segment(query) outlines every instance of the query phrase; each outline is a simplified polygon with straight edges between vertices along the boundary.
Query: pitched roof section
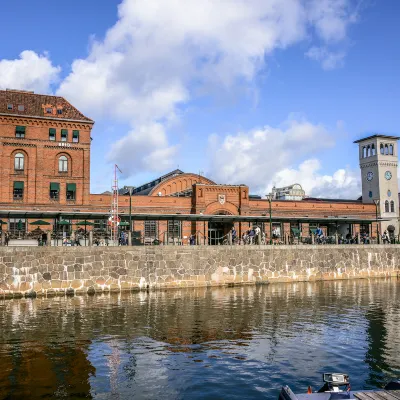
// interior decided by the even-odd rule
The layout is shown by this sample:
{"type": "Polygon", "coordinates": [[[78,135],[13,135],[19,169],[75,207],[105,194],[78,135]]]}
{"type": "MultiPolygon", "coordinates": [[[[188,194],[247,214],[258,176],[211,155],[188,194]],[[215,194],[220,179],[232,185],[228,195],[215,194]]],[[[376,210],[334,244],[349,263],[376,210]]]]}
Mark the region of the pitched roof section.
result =
{"type": "Polygon", "coordinates": [[[4,114],[34,117],[43,117],[64,120],[73,120],[82,121],[90,123],[94,123],[94,121],[82,114],[79,110],[74,107],[66,100],[62,97],[57,96],[36,94],[33,92],[13,90],[7,90],[0,90],[0,114],[4,114]]]}

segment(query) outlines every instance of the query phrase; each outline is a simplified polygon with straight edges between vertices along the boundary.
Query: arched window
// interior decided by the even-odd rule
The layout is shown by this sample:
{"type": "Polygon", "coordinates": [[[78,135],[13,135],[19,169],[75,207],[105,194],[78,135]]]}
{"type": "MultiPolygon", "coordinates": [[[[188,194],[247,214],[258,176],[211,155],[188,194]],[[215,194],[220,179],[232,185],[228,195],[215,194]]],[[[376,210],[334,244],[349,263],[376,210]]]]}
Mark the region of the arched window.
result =
{"type": "Polygon", "coordinates": [[[362,149],[362,157],[365,158],[366,158],[367,154],[365,145],[362,149]]]}
{"type": "Polygon", "coordinates": [[[383,144],[380,144],[380,152],[383,156],[384,152],[384,149],[383,144]]]}
{"type": "Polygon", "coordinates": [[[391,143],[389,146],[389,154],[392,155],[393,155],[393,146],[391,143]]]}
{"type": "Polygon", "coordinates": [[[14,168],[16,171],[23,171],[24,169],[24,154],[20,153],[18,153],[15,155],[14,168]]]}
{"type": "Polygon", "coordinates": [[[387,199],[385,202],[385,212],[389,212],[389,202],[387,199]]]}
{"type": "Polygon", "coordinates": [[[369,144],[367,147],[367,157],[370,157],[371,155],[371,148],[369,144]]]}
{"type": "Polygon", "coordinates": [[[385,155],[388,155],[389,153],[388,145],[386,143],[385,148],[385,155]]]}
{"type": "Polygon", "coordinates": [[[60,156],[59,161],[59,172],[68,172],[68,161],[67,157],[63,155],[64,156],[60,156]]]}
{"type": "Polygon", "coordinates": [[[373,143],[371,147],[372,152],[372,156],[375,156],[376,155],[376,151],[375,146],[373,143]]]}
{"type": "Polygon", "coordinates": [[[393,199],[390,203],[390,212],[394,213],[395,211],[395,207],[393,199]]]}

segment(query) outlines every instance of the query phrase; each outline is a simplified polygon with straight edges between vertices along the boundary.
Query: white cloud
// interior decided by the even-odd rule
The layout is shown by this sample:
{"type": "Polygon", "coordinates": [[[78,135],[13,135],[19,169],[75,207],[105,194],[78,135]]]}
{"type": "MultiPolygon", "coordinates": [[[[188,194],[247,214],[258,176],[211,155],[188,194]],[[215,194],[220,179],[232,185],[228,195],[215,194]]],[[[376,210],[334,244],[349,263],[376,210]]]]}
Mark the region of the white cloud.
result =
{"type": "Polygon", "coordinates": [[[269,192],[275,183],[278,187],[296,183],[300,183],[309,195],[321,197],[336,197],[340,196],[353,198],[360,194],[358,174],[347,169],[340,169],[331,176],[320,174],[321,164],[315,157],[321,151],[334,145],[331,135],[324,126],[313,124],[305,120],[288,119],[281,128],[265,127],[247,132],[240,132],[234,135],[228,135],[222,141],[214,136],[210,136],[210,154],[212,154],[210,162],[210,176],[216,181],[222,183],[245,183],[249,185],[252,191],[263,195],[269,192]]]}
{"type": "Polygon", "coordinates": [[[334,69],[343,65],[344,61],[345,53],[342,51],[336,52],[330,51],[324,47],[312,47],[304,54],[308,57],[313,60],[320,62],[324,70],[330,70],[334,69]]]}
{"type": "MultiPolygon", "coordinates": [[[[163,132],[157,150],[167,157],[175,155],[164,133],[177,116],[179,108],[191,100],[193,87],[206,86],[229,88],[239,81],[249,83],[264,66],[265,57],[278,48],[284,48],[307,38],[310,27],[314,28],[316,37],[323,43],[336,39],[341,40],[345,38],[348,24],[351,20],[349,6],[353,0],[176,0],[124,0],[119,7],[119,20],[106,34],[103,41],[94,42],[88,58],[73,61],[71,74],[62,83],[58,92],[95,118],[107,115],[131,123],[132,131],[114,146],[109,155],[109,160],[118,160],[124,154],[137,151],[131,146],[137,145],[133,139],[135,135],[157,124],[163,124],[163,132]]],[[[135,171],[149,164],[154,150],[145,145],[146,138],[143,134],[140,148],[150,151],[130,160],[134,165],[129,169],[135,171]]]]}
{"type": "Polygon", "coordinates": [[[24,90],[32,90],[39,93],[47,93],[51,91],[51,84],[56,83],[59,77],[60,67],[53,66],[47,54],[40,55],[32,51],[27,50],[20,53],[20,58],[12,60],[4,59],[0,60],[0,88],[3,89],[8,88],[24,90]]]}

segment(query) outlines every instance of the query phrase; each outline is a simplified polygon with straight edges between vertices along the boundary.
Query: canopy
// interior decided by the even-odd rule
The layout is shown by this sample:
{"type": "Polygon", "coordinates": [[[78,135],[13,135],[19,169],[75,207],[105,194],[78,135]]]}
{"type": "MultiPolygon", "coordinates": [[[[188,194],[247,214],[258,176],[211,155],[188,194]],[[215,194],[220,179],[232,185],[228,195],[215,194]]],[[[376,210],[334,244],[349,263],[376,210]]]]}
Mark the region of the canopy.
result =
{"type": "Polygon", "coordinates": [[[60,220],[62,221],[58,221],[57,224],[60,225],[71,225],[71,223],[69,221],[65,220],[60,220]]]}
{"type": "Polygon", "coordinates": [[[36,220],[38,221],[31,222],[30,225],[51,225],[50,223],[42,220],[36,220]]]}
{"type": "Polygon", "coordinates": [[[81,221],[74,224],[77,225],[81,225],[92,226],[96,225],[92,222],[88,221],[81,221]]]}

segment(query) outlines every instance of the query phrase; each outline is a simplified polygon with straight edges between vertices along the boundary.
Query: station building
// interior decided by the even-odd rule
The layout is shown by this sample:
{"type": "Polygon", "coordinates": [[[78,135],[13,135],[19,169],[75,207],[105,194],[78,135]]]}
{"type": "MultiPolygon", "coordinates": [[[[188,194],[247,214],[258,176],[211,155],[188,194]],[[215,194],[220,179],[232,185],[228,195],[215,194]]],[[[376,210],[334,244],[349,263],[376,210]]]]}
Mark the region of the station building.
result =
{"type": "MultiPolygon", "coordinates": [[[[337,233],[355,235],[361,231],[367,231],[373,237],[387,228],[395,235],[399,234],[398,224],[399,208],[397,170],[398,159],[397,148],[397,136],[373,135],[357,141],[362,181],[362,197],[353,200],[307,198],[299,183],[285,188],[275,188],[268,199],[252,195],[245,183],[239,185],[221,184],[201,175],[176,170],[138,187],[126,187],[119,190],[119,216],[146,243],[151,243],[155,240],[186,244],[189,236],[194,234],[207,244],[218,244],[234,223],[239,235],[257,223],[269,238],[273,229],[277,229],[286,243],[294,236],[309,236],[311,230],[320,225],[328,236],[337,233]]],[[[27,235],[37,227],[30,224],[39,218],[51,224],[41,228],[57,230],[57,221],[65,220],[71,223],[68,229],[74,229],[74,223],[81,221],[90,221],[94,223],[94,230],[100,232],[107,230],[107,221],[110,215],[112,193],[90,194],[90,165],[91,131],[95,122],[83,114],[62,97],[36,94],[32,92],[3,89],[0,93],[0,213],[2,231],[8,230],[11,235],[27,235]]]]}

